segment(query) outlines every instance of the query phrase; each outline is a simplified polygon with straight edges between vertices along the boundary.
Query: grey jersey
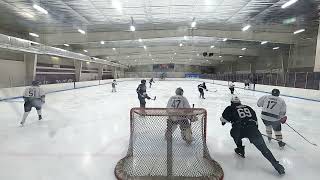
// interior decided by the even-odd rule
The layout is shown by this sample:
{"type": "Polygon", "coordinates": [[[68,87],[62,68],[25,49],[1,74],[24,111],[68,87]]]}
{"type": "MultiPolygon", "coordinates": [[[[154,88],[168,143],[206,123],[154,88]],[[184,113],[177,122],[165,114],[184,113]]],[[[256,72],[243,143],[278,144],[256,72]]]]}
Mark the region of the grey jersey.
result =
{"type": "Polygon", "coordinates": [[[261,117],[263,120],[272,121],[277,121],[281,119],[286,113],[286,105],[285,101],[281,98],[276,96],[270,95],[265,95],[258,100],[257,105],[258,107],[262,107],[261,117]]]}
{"type": "Polygon", "coordinates": [[[45,97],[45,93],[42,88],[41,88],[38,86],[30,86],[32,87],[27,87],[24,92],[23,97],[29,99],[27,100],[39,99],[43,99],[45,97]]]}

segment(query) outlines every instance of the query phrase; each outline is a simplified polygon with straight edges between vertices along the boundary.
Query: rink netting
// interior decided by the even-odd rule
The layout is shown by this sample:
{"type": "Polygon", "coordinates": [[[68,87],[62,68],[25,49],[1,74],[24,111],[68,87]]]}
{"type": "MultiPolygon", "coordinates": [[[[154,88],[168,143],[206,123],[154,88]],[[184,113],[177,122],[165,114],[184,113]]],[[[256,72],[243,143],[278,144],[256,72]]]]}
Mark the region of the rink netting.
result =
{"type": "Polygon", "coordinates": [[[147,109],[133,108],[130,112],[130,140],[127,155],[117,163],[115,170],[116,179],[132,179],[141,180],[150,179],[154,180],[171,179],[177,180],[188,179],[222,180],[224,174],[220,165],[212,159],[209,153],[206,142],[206,133],[207,113],[205,109],[199,109],[195,108],[189,109],[145,108],[147,109]],[[192,137],[189,135],[192,131],[192,137]],[[177,128],[173,130],[175,125],[177,128]]]}

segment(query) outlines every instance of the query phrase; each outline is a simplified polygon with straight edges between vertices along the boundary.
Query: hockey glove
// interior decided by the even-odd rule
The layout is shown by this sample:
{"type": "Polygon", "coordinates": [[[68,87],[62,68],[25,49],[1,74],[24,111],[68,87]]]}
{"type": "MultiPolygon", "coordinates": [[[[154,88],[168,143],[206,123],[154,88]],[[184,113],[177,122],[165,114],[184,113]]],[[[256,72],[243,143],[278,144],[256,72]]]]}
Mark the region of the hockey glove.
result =
{"type": "Polygon", "coordinates": [[[224,126],[226,123],[227,122],[222,122],[220,123],[224,126]]]}
{"type": "Polygon", "coordinates": [[[282,124],[285,124],[287,120],[287,116],[285,116],[281,118],[280,121],[282,124]]]}

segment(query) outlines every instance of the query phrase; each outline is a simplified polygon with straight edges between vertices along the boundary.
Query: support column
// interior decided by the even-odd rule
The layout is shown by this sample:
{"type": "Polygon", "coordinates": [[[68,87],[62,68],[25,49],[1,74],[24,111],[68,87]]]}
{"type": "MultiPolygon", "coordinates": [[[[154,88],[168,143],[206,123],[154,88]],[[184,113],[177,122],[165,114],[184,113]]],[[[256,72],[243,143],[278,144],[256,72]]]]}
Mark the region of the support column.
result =
{"type": "MultiPolygon", "coordinates": [[[[284,52],[282,52],[281,54],[280,52],[281,62],[281,72],[282,70],[280,77],[281,81],[285,83],[283,84],[287,83],[285,82],[286,80],[286,74],[288,71],[288,66],[290,55],[291,52],[288,53],[290,54],[288,54],[284,52]]],[[[290,47],[290,49],[289,52],[291,49],[290,47]]]]}
{"type": "Polygon", "coordinates": [[[101,80],[102,80],[103,72],[103,65],[101,64],[99,65],[98,66],[98,79],[101,80]]]}
{"type": "Polygon", "coordinates": [[[78,82],[80,81],[81,77],[82,65],[82,61],[74,60],[75,70],[75,81],[78,82]]]}
{"type": "Polygon", "coordinates": [[[317,39],[316,54],[315,59],[314,72],[320,72],[320,23],[319,25],[317,39]]]}
{"type": "Polygon", "coordinates": [[[32,81],[36,79],[36,70],[38,55],[36,54],[24,54],[24,59],[26,71],[25,85],[29,85],[33,82],[32,81]]]}
{"type": "Polygon", "coordinates": [[[114,79],[117,79],[118,78],[118,74],[117,69],[116,67],[112,67],[112,75],[114,79]]]}

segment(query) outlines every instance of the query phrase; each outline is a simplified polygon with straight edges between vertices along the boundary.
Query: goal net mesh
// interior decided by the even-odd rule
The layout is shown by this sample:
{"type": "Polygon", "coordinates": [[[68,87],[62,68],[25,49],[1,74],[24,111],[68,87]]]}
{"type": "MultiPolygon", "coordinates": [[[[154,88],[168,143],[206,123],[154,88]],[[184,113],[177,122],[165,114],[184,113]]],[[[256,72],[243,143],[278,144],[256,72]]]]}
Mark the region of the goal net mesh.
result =
{"type": "Polygon", "coordinates": [[[130,110],[130,140],[127,155],[117,163],[115,170],[116,179],[137,179],[141,180],[148,179],[156,180],[169,179],[202,179],[219,180],[223,179],[223,171],[220,165],[212,159],[209,153],[206,142],[206,133],[207,113],[205,109],[192,108],[186,109],[149,108],[144,109],[134,108],[130,110]]]}

